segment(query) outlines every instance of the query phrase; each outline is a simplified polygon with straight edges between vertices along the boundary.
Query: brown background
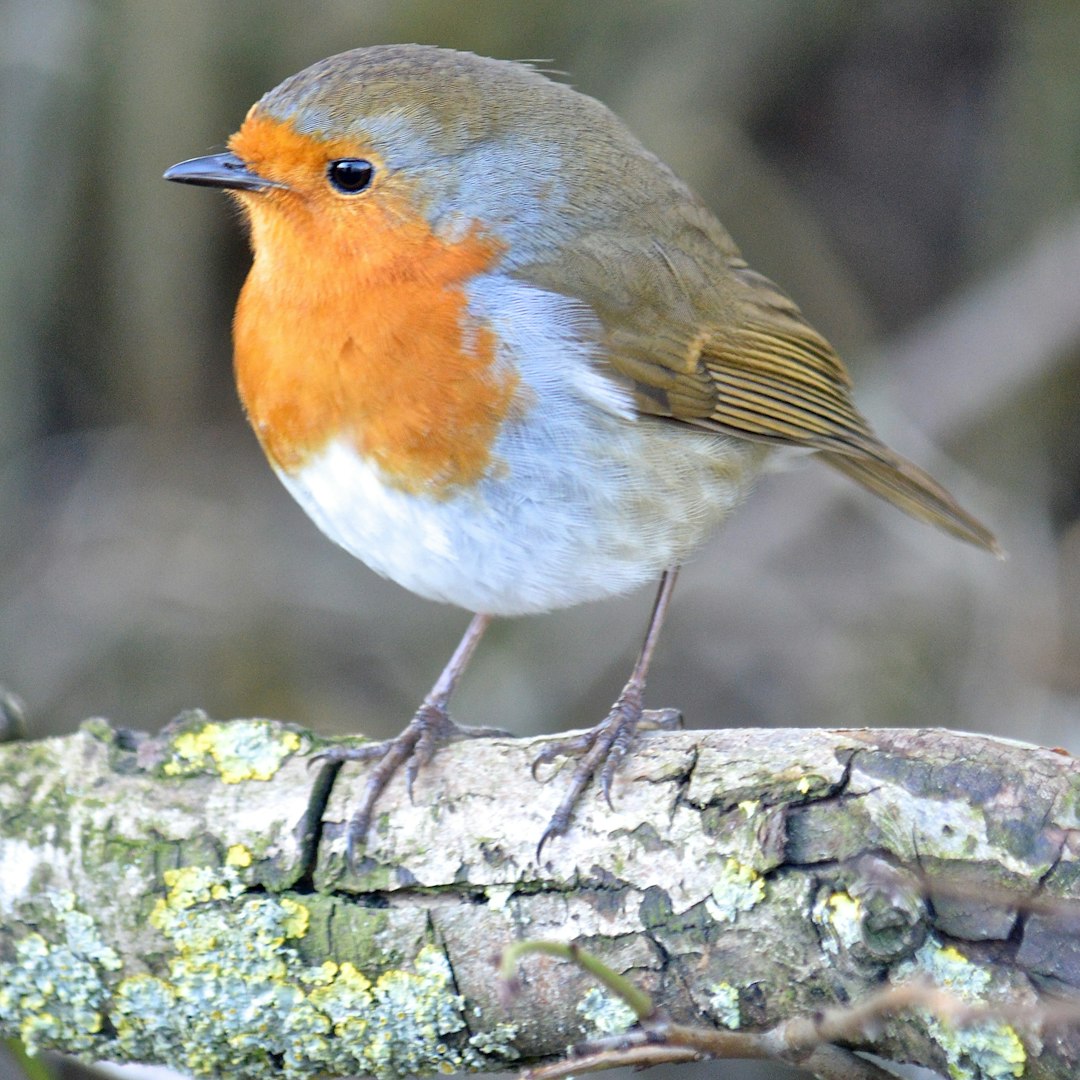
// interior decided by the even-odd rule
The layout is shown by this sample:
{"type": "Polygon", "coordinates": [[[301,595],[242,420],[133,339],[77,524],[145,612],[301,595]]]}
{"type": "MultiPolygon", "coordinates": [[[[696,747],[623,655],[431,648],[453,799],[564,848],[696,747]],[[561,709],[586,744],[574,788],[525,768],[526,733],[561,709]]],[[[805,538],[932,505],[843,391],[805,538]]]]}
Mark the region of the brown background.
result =
{"type": "MultiPolygon", "coordinates": [[[[930,468],[995,528],[1012,557],[1004,565],[907,520],[815,464],[764,481],[755,497],[685,573],[651,684],[651,703],[682,705],[692,725],[950,725],[1080,749],[1080,6],[1073,0],[1007,2],[736,0],[382,1],[4,0],[0,23],[0,681],[26,698],[34,734],[66,730],[91,713],[143,728],[197,705],[220,717],[272,714],[328,731],[396,732],[426,691],[467,620],[465,614],[423,602],[375,576],[322,538],[272,477],[243,422],[230,381],[228,322],[246,264],[245,243],[223,198],[160,181],[169,163],[220,148],[253,99],[288,74],[329,53],[366,43],[419,40],[511,58],[541,58],[611,106],[714,206],[755,266],[784,285],[850,361],[863,409],[892,443],[930,468]]],[[[627,675],[652,597],[645,595],[496,627],[455,702],[459,719],[529,732],[590,724],[600,717],[627,675]]]]}
{"type": "MultiPolygon", "coordinates": [[[[10,0],[0,9],[0,229],[0,681],[27,699],[33,732],[64,731],[91,713],[143,728],[197,705],[220,717],[269,713],[329,731],[395,732],[420,700],[467,620],[463,613],[423,602],[375,576],[322,538],[272,477],[242,419],[230,380],[229,318],[248,255],[225,198],[159,180],[173,161],[220,148],[256,96],[310,61],[357,44],[415,39],[513,58],[540,58],[610,105],[714,206],[755,266],[784,285],[850,361],[863,409],[892,443],[931,469],[997,530],[1012,558],[1003,564],[910,521],[813,463],[763,481],[755,497],[685,573],[651,684],[651,703],[682,705],[692,725],[951,725],[1077,748],[1080,713],[1080,75],[1080,7],[1070,0],[1003,3],[882,2],[488,2],[102,2],[10,0]]],[[[527,732],[593,723],[623,684],[652,598],[644,594],[495,628],[455,704],[458,718],[527,732]]]]}

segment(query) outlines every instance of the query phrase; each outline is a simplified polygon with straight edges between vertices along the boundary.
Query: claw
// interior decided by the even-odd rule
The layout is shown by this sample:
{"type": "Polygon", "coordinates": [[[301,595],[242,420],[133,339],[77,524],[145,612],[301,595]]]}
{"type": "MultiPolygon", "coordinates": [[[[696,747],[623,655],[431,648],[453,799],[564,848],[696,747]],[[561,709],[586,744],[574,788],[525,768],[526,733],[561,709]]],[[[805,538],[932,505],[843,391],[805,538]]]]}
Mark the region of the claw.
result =
{"type": "Polygon", "coordinates": [[[607,717],[593,729],[579,736],[549,745],[533,763],[534,775],[537,764],[559,753],[578,754],[580,759],[573,772],[566,793],[550,820],[537,847],[538,861],[546,843],[551,839],[566,832],[576,805],[589,782],[596,776],[609,807],[614,810],[610,791],[613,777],[631,745],[636,728],[642,717],[640,694],[636,687],[628,686],[607,717]]]}
{"type": "Polygon", "coordinates": [[[400,767],[404,766],[404,777],[409,798],[413,800],[413,786],[421,768],[429,763],[440,745],[465,739],[507,736],[507,731],[486,727],[460,727],[452,721],[444,706],[425,703],[402,732],[395,739],[356,747],[332,747],[320,752],[327,760],[336,761],[379,759],[366,780],[360,802],[348,825],[346,847],[347,862],[352,870],[357,868],[359,853],[365,842],[377,801],[400,767]]]}
{"type": "Polygon", "coordinates": [[[410,801],[414,801],[414,782],[421,768],[430,762],[439,743],[454,741],[455,735],[463,730],[452,723],[445,713],[433,708],[422,706],[417,718],[421,722],[417,725],[420,730],[406,764],[405,771],[406,786],[410,801]]]}
{"type": "Polygon", "coordinates": [[[410,803],[415,803],[414,792],[414,784],[422,763],[423,765],[427,762],[421,762],[419,751],[414,751],[407,761],[404,777],[405,779],[406,789],[410,803]]]}
{"type": "Polygon", "coordinates": [[[551,839],[566,832],[575,807],[588,783],[595,777],[607,804],[612,810],[611,785],[618,768],[630,750],[636,731],[643,726],[669,728],[681,725],[681,715],[675,708],[644,712],[642,703],[647,671],[678,571],[672,568],[663,575],[642,649],[628,682],[606,718],[593,729],[581,735],[549,743],[532,762],[532,775],[535,780],[538,767],[561,755],[580,757],[564,796],[556,809],[540,839],[535,853],[539,863],[545,845],[551,839]]]}
{"type": "Polygon", "coordinates": [[[547,842],[557,834],[550,823],[541,836],[536,849],[536,860],[539,865],[544,847],[547,842]]]}
{"type": "Polygon", "coordinates": [[[612,764],[613,758],[609,755],[608,759],[605,763],[600,773],[600,783],[602,793],[609,810],[615,811],[611,796],[611,785],[616,769],[612,764]]]}

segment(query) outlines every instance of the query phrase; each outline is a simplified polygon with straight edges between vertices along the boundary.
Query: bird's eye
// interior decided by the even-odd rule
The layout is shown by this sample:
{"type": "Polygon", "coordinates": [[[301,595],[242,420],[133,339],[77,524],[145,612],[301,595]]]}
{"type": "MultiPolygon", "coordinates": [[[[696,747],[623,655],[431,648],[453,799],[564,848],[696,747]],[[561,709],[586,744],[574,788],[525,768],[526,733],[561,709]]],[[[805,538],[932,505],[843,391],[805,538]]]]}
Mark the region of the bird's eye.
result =
{"type": "Polygon", "coordinates": [[[344,194],[356,194],[369,186],[374,174],[374,167],[371,162],[364,159],[345,158],[332,161],[328,165],[327,174],[331,184],[340,192],[344,194]]]}

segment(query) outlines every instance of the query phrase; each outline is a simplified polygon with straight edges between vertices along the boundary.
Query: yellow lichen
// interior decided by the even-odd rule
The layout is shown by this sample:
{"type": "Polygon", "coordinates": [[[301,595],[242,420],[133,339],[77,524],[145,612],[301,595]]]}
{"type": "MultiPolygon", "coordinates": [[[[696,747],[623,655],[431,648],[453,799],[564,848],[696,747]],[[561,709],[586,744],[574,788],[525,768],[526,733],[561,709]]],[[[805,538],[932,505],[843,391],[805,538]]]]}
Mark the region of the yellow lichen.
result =
{"type": "MultiPolygon", "coordinates": [[[[928,1010],[921,1010],[927,1031],[945,1052],[951,1080],[1006,1080],[1023,1076],[1027,1061],[1026,1049],[1016,1030],[1010,1024],[987,1020],[961,1025],[941,1019],[928,1010]]],[[[955,947],[943,945],[931,936],[911,959],[899,968],[896,975],[898,981],[911,977],[930,977],[937,986],[970,1003],[985,1003],[993,987],[994,977],[990,968],[972,961],[955,947]]]]}
{"type": "Polygon", "coordinates": [[[310,912],[307,907],[288,898],[283,898],[280,902],[283,908],[288,914],[283,926],[286,938],[301,939],[306,935],[310,922],[310,912]]]}
{"type": "Polygon", "coordinates": [[[735,922],[741,913],[750,910],[763,900],[765,895],[765,882],[759,873],[750,866],[729,856],[714,882],[705,904],[706,910],[716,920],[722,922],[735,922]]]}
{"type": "Polygon", "coordinates": [[[838,953],[840,948],[849,949],[862,938],[862,905],[859,899],[853,897],[843,889],[819,896],[811,913],[812,921],[826,932],[822,939],[822,946],[828,953],[838,953]]]}
{"type": "Polygon", "coordinates": [[[176,950],[164,978],[127,979],[118,992],[120,1007],[114,1021],[123,1058],[160,1061],[197,1076],[231,1073],[259,1078],[365,1074],[387,1079],[429,1072],[473,1070],[483,1064],[482,1052],[511,1058],[513,1031],[491,1031],[464,1041],[464,1001],[454,990],[450,968],[441,949],[422,947],[411,970],[392,968],[373,979],[349,962],[304,966],[294,945],[309,932],[310,910],[296,898],[247,893],[234,867],[220,869],[187,867],[166,874],[167,893],[155,909],[152,920],[176,950]]]}
{"type": "Polygon", "coordinates": [[[475,1071],[485,1067],[489,1057],[515,1058],[513,1026],[498,1023],[468,1035],[464,999],[457,993],[444,951],[429,944],[421,948],[409,968],[397,967],[370,975],[349,962],[306,965],[296,945],[309,931],[311,912],[301,898],[253,890],[241,880],[238,868],[184,866],[163,873],[164,891],[149,919],[163,941],[153,955],[154,970],[116,979],[122,961],[102,940],[90,917],[76,911],[71,894],[55,894],[53,901],[62,942],[31,932],[14,942],[13,962],[0,964],[0,1036],[18,1036],[32,1051],[56,1046],[91,1058],[164,1064],[193,1077],[243,1076],[252,1080],[300,1080],[325,1075],[368,1075],[387,1080],[427,1073],[475,1071]]]}
{"type": "Polygon", "coordinates": [[[239,868],[245,868],[251,865],[252,861],[252,855],[249,849],[243,844],[234,844],[228,849],[225,862],[227,866],[239,868]]]}
{"type": "Polygon", "coordinates": [[[175,736],[171,744],[171,758],[161,767],[166,776],[182,776],[214,772],[226,783],[232,784],[247,781],[265,781],[272,778],[288,756],[299,751],[303,744],[298,734],[263,720],[240,720],[227,723],[207,722],[197,729],[186,730],[175,736]]]}

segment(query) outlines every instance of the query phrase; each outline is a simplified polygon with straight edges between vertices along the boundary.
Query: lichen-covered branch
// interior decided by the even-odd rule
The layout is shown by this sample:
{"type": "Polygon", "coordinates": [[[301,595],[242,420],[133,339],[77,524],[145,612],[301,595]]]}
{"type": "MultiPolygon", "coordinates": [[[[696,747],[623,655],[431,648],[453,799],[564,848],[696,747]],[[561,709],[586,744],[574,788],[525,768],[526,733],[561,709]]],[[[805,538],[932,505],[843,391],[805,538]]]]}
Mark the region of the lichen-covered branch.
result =
{"type": "Polygon", "coordinates": [[[529,775],[539,742],[504,738],[449,745],[420,773],[411,803],[399,777],[382,797],[363,860],[351,869],[344,859],[345,829],[367,766],[308,764],[323,743],[305,730],[267,721],[215,723],[196,712],[153,739],[90,722],[71,737],[0,745],[0,1034],[87,1057],[160,1062],[199,1076],[290,1077],[368,1073],[381,1077],[534,1064],[562,1053],[568,1043],[619,1032],[634,1016],[579,967],[544,955],[523,958],[513,1001],[501,1004],[497,973],[502,948],[521,939],[575,941],[647,992],[671,1024],[744,1031],[870,999],[884,987],[918,979],[971,1008],[972,1021],[924,1008],[852,1029],[843,1046],[928,1065],[959,1078],[1072,1077],[1080,1064],[1080,1027],[1059,1000],[1080,992],[1080,764],[1062,753],[944,731],[718,731],[645,734],[620,772],[610,808],[599,795],[586,798],[568,835],[548,843],[538,864],[536,843],[561,794],[560,780],[529,775]]]}

